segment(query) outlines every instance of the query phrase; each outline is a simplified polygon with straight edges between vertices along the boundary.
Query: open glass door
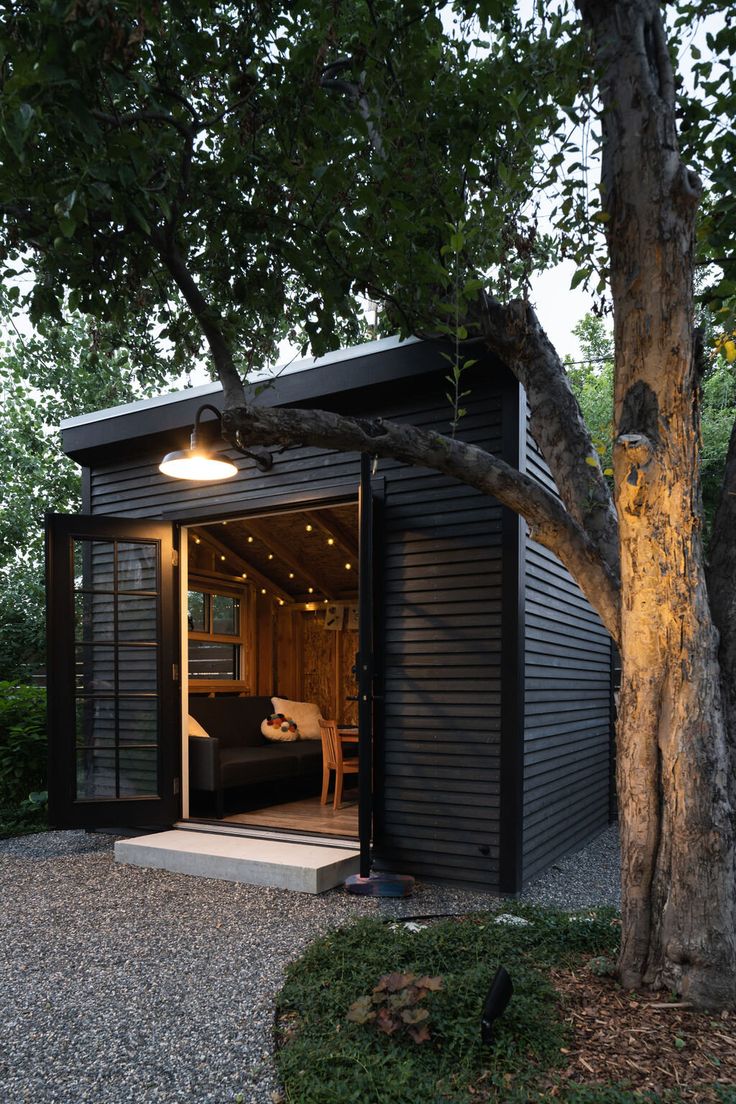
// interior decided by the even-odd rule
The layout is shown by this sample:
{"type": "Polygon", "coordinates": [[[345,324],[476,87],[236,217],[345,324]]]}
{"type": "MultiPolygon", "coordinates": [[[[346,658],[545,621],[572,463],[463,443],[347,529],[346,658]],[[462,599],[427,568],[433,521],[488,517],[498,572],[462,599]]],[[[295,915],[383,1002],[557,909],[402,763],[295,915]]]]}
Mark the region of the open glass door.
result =
{"type": "Polygon", "coordinates": [[[178,738],[175,651],[175,624],[173,528],[170,524],[137,519],[76,515],[50,515],[47,520],[47,591],[49,758],[49,819],[57,827],[151,826],[172,823],[178,816],[178,738]]]}

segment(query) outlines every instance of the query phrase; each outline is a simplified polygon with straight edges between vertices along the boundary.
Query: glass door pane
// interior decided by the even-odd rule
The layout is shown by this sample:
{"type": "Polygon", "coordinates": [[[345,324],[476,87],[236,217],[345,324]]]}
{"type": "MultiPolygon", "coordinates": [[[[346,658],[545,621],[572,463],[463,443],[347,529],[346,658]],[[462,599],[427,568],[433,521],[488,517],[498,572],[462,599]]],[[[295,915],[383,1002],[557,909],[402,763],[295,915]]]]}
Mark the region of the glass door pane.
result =
{"type": "Polygon", "coordinates": [[[65,826],[152,823],[175,818],[173,777],[178,771],[175,723],[174,647],[172,526],[137,520],[55,515],[50,519],[48,572],[49,628],[50,805],[53,823],[65,826]]]}

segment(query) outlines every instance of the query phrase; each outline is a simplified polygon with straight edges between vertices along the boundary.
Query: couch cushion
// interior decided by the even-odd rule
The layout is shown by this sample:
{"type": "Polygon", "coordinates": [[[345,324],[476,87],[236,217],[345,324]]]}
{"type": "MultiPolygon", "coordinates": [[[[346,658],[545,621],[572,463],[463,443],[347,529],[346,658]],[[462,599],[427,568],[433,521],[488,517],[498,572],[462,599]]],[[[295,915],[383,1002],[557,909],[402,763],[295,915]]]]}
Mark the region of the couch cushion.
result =
{"type": "Polygon", "coordinates": [[[318,744],[314,741],[300,741],[296,743],[289,745],[291,751],[298,761],[300,774],[316,771],[320,771],[322,766],[322,750],[321,743],[318,744]]]}
{"type": "Polygon", "coordinates": [[[225,786],[242,785],[292,778],[300,773],[299,761],[291,750],[294,745],[271,745],[262,749],[248,748],[222,750],[220,759],[221,784],[225,786]]]}
{"type": "Polygon", "coordinates": [[[230,696],[213,698],[190,695],[189,711],[210,735],[218,738],[223,748],[241,748],[245,747],[260,748],[269,745],[259,730],[263,719],[273,712],[270,698],[261,696],[247,697],[230,696]]]}

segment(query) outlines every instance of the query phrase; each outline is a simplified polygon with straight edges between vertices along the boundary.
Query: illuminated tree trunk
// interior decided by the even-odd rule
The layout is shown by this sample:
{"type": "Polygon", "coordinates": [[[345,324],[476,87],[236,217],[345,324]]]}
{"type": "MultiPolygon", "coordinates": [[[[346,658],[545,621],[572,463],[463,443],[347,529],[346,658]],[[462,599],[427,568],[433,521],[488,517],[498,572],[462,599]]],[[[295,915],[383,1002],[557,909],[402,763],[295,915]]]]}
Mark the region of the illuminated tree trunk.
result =
{"type": "Polygon", "coordinates": [[[619,968],[624,985],[672,989],[699,1005],[724,1005],[736,1000],[736,900],[734,836],[734,755],[724,715],[718,645],[705,579],[699,510],[697,378],[695,369],[692,295],[694,229],[701,184],[679,161],[676,138],[673,79],[659,6],[654,0],[578,0],[582,12],[593,32],[604,108],[604,185],[614,307],[616,360],[614,469],[621,552],[621,630],[622,680],[618,736],[618,787],[622,845],[623,939],[619,968]]]}

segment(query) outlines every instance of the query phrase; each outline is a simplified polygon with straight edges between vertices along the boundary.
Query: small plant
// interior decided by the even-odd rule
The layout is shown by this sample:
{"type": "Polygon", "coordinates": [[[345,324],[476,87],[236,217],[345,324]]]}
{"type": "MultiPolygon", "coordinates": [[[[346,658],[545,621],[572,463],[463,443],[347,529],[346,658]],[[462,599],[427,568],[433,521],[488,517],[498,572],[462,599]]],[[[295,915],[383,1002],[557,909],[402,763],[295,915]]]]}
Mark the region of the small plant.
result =
{"type": "Polygon", "coordinates": [[[40,792],[45,785],[47,748],[45,724],[45,691],[41,688],[3,680],[0,684],[0,804],[8,806],[20,806],[30,792],[40,792]]]}
{"type": "Polygon", "coordinates": [[[370,995],[360,996],[350,1007],[346,1016],[349,1021],[359,1024],[373,1023],[380,1032],[390,1036],[398,1031],[407,1035],[417,1044],[427,1042],[431,1037],[428,1021],[430,1013],[423,1003],[431,992],[442,990],[442,978],[395,972],[382,976],[370,995]]]}
{"type": "Polygon", "coordinates": [[[616,977],[616,964],[609,958],[605,956],[598,956],[589,960],[587,965],[590,972],[599,977],[616,977]]]}

